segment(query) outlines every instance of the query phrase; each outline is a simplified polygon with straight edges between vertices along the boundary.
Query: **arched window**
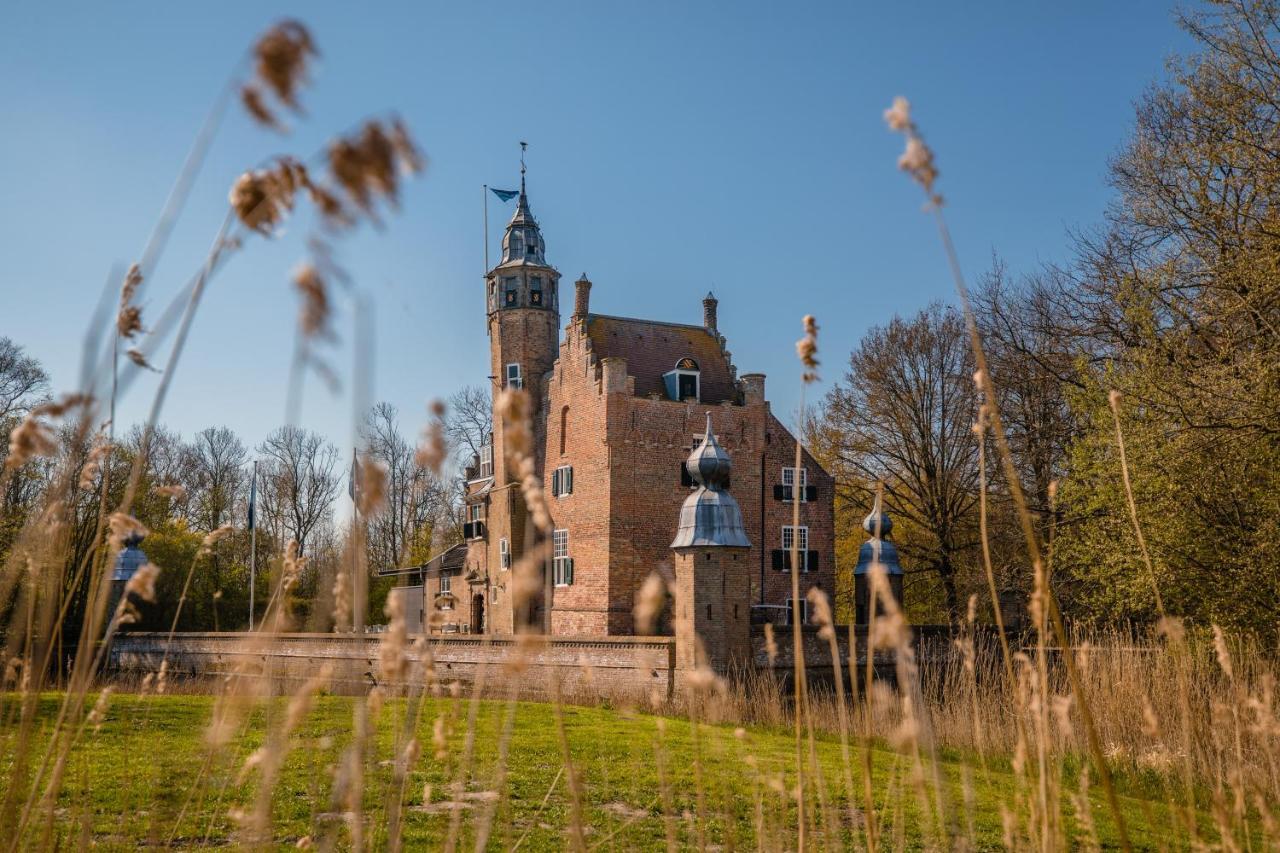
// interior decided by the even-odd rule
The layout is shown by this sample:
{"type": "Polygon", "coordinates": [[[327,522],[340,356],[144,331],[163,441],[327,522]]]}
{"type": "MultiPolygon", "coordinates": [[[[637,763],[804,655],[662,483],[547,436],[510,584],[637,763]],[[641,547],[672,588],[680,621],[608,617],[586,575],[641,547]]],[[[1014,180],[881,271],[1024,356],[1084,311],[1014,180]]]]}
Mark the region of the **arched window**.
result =
{"type": "Polygon", "coordinates": [[[560,453],[562,456],[566,454],[567,446],[568,417],[569,413],[569,406],[564,406],[561,411],[560,424],[560,453]]]}

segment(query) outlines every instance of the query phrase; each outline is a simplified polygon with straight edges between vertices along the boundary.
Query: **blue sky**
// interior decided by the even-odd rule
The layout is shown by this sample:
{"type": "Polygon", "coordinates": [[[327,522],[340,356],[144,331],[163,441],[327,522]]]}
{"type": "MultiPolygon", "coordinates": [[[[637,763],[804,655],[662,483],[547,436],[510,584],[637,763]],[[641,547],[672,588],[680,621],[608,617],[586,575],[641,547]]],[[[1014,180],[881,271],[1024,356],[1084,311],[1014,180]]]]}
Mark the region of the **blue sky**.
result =
{"type": "MultiPolygon", "coordinates": [[[[805,312],[819,317],[824,379],[836,379],[865,329],[954,294],[930,219],[921,213],[920,195],[894,167],[901,143],[880,120],[893,95],[906,95],[937,154],[955,238],[970,277],[980,273],[997,251],[1016,272],[1069,257],[1069,231],[1096,225],[1109,198],[1105,166],[1130,131],[1133,99],[1162,75],[1166,56],[1189,47],[1166,3],[495,3],[115,3],[8,3],[0,14],[0,329],[43,361],[60,391],[75,383],[81,339],[107,273],[139,254],[199,123],[239,57],[262,29],[281,16],[298,17],[310,26],[323,54],[293,133],[285,138],[257,128],[236,111],[225,122],[146,298],[152,315],[198,266],[220,221],[234,176],[274,153],[310,154],[366,114],[397,110],[431,159],[428,173],[407,187],[401,211],[382,232],[366,228],[341,244],[339,258],[376,305],[375,397],[399,406],[406,431],[417,431],[427,400],[486,380],[481,185],[514,186],[518,180],[518,140],[528,139],[529,192],[552,261],[570,282],[585,270],[593,281],[593,311],[699,323],[701,296],[710,288],[720,299],[720,322],[740,372],[766,372],[774,408],[786,419],[800,399],[793,345],[805,312]]],[[[257,238],[211,283],[162,420],[187,436],[208,425],[229,425],[252,445],[281,421],[297,306],[287,276],[302,256],[310,217],[303,214],[272,242],[257,238]]],[[[304,423],[349,447],[352,401],[309,383],[303,410],[304,423]]],[[[141,421],[157,382],[148,376],[122,402],[120,421],[141,421]]],[[[350,375],[350,312],[344,304],[332,363],[350,375]]],[[[491,204],[491,239],[495,250],[511,206],[491,204]]]]}

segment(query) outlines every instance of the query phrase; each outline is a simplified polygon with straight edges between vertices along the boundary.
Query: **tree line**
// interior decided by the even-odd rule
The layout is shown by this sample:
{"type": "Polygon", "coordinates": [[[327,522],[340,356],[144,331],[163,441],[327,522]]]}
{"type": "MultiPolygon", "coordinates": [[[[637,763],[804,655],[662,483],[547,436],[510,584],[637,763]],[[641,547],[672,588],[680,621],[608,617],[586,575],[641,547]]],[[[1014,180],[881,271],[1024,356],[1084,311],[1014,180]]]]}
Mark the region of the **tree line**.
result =
{"type": "MultiPolygon", "coordinates": [[[[273,430],[254,448],[226,426],[210,426],[186,439],[164,426],[155,427],[148,442],[133,514],[150,531],[141,547],[162,570],[153,622],[169,626],[187,574],[207,535],[229,524],[233,528],[196,564],[178,625],[180,630],[241,629],[248,623],[251,536],[247,518],[256,460],[256,607],[261,610],[274,587],[288,542],[294,541],[308,568],[291,591],[301,625],[327,631],[332,582],[353,541],[349,525],[338,521],[339,504],[349,485],[350,463],[323,435],[287,424],[273,430]]],[[[371,576],[368,618],[378,623],[392,579],[377,577],[380,571],[421,563],[461,538],[461,492],[459,478],[447,470],[437,473],[415,459],[414,443],[405,436],[397,408],[383,401],[369,409],[361,428],[362,452],[385,470],[385,508],[371,519],[363,519],[360,540],[371,576]]],[[[143,446],[141,427],[129,428],[109,443],[68,423],[60,429],[57,455],[33,458],[13,471],[0,498],[0,561],[4,561],[24,524],[37,523],[54,472],[72,470],[79,481],[71,499],[64,583],[69,586],[80,563],[93,546],[106,482],[105,506],[117,506],[143,446]]],[[[0,336],[0,424],[6,436],[30,409],[48,398],[49,380],[41,365],[12,340],[0,336]]],[[[445,416],[445,434],[457,462],[465,464],[489,435],[488,400],[480,388],[465,388],[452,397],[445,416]]],[[[67,588],[71,603],[65,624],[80,624],[85,590],[67,588]]],[[[10,450],[0,445],[0,467],[10,450]]]]}
{"type": "MultiPolygon", "coordinates": [[[[1280,591],[1280,99],[1278,4],[1231,1],[1180,18],[1198,50],[1171,64],[1169,81],[1149,89],[1136,104],[1131,134],[1108,168],[1115,196],[1098,227],[1073,236],[1070,261],[1014,274],[996,258],[974,295],[974,309],[1019,477],[1043,541],[1049,543],[1051,581],[1068,618],[1116,623],[1157,619],[1157,589],[1167,612],[1198,622],[1275,632],[1274,604],[1280,591]],[[1122,477],[1121,441],[1132,487],[1122,477]]],[[[1030,573],[1006,483],[993,459],[990,433],[979,426],[979,400],[963,317],[954,307],[934,305],[870,331],[850,356],[845,373],[806,422],[810,437],[843,486],[838,505],[843,569],[850,567],[872,491],[881,481],[907,568],[909,606],[916,620],[963,619],[971,594],[987,603],[979,506],[984,460],[988,491],[987,539],[1002,594],[1025,605],[1030,573]]]]}

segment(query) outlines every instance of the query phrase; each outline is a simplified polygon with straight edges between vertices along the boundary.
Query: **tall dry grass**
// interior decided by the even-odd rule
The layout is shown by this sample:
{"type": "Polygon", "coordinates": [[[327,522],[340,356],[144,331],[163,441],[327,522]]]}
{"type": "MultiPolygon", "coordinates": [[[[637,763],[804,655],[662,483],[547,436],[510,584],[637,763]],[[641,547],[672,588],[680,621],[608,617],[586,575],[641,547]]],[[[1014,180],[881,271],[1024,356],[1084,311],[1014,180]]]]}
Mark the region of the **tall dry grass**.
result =
{"type": "MultiPolygon", "coordinates": [[[[1031,525],[1014,476],[1008,477],[1023,519],[1033,577],[1030,636],[1018,644],[968,621],[944,641],[915,637],[883,575],[873,567],[871,621],[864,632],[835,625],[824,597],[810,599],[826,655],[806,662],[798,619],[791,629],[793,669],[785,684],[774,670],[714,673],[701,655],[687,694],[639,701],[598,691],[568,695],[554,676],[549,684],[559,765],[539,810],[563,790],[563,845],[580,851],[611,842],[592,834],[587,805],[600,781],[585,776],[569,735],[571,702],[623,705],[657,714],[651,751],[659,788],[646,804],[662,816],[663,844],[794,849],[978,848],[985,823],[997,822],[1010,849],[1098,847],[1100,818],[1089,789],[1097,780],[1120,847],[1132,846],[1128,826],[1138,815],[1158,845],[1251,849],[1278,843],[1273,811],[1280,800],[1280,719],[1273,704],[1277,673],[1273,652],[1244,637],[1189,636],[1173,617],[1148,632],[1069,633],[1054,603],[1050,558],[1031,525]],[[768,766],[756,756],[744,725],[787,731],[794,748],[786,767],[768,766]],[[723,766],[750,781],[749,832],[741,835],[723,766]],[[690,750],[677,753],[665,721],[678,715],[690,723],[690,750]],[[677,768],[692,767],[692,790],[677,789],[677,768]],[[725,725],[738,727],[729,749],[712,733],[725,725]],[[820,755],[827,739],[839,744],[835,768],[820,755]],[[1139,805],[1122,806],[1119,788],[1134,794],[1139,805]],[[1175,818],[1161,823],[1152,810],[1159,805],[1175,818]]],[[[174,809],[155,808],[153,842],[176,846],[182,821],[196,815],[206,827],[200,845],[229,841],[252,848],[278,845],[275,796],[291,753],[329,748],[297,737],[332,674],[322,669],[298,684],[273,669],[272,639],[294,628],[290,592],[306,565],[295,546],[282,554],[275,589],[234,673],[210,683],[176,683],[163,660],[155,672],[101,691],[103,659],[113,635],[154,593],[155,566],[142,571],[119,604],[111,605],[109,569],[127,534],[139,526],[130,511],[141,481],[138,461],[117,506],[108,505],[109,481],[102,483],[94,548],[69,568],[67,505],[85,481],[83,470],[58,470],[0,574],[0,600],[8,601],[0,759],[7,772],[0,814],[0,843],[14,850],[65,846],[68,824],[89,807],[67,797],[67,780],[123,692],[145,699],[175,690],[200,689],[214,697],[201,748],[174,809]],[[51,720],[38,710],[55,670],[56,641],[77,587],[88,598],[73,667],[51,720]],[[218,838],[213,827],[223,813],[235,821],[230,839],[218,838]],[[289,694],[282,714],[268,700],[278,691],[289,694]],[[253,781],[251,797],[236,801],[244,781],[253,781]]],[[[369,121],[308,159],[277,158],[238,178],[208,255],[148,330],[139,299],[234,92],[253,119],[276,129],[297,107],[316,48],[305,28],[287,21],[260,38],[216,101],[138,263],[124,276],[117,314],[89,337],[83,388],[36,410],[14,431],[4,477],[31,457],[54,455],[58,421],[87,441],[164,342],[173,337],[142,440],[158,422],[203,296],[219,270],[253,240],[271,237],[294,208],[310,203],[327,227],[326,240],[395,206],[401,174],[420,170],[423,160],[399,121],[369,121]]],[[[329,775],[316,774],[315,833],[293,840],[300,847],[401,850],[410,804],[445,808],[449,816],[442,848],[520,848],[531,830],[511,822],[513,757],[519,755],[517,678],[544,639],[525,633],[509,658],[462,684],[436,667],[427,640],[408,635],[399,599],[392,599],[367,688],[353,702],[350,732],[329,775]],[[494,764],[479,765],[478,719],[486,699],[502,708],[494,764]],[[446,791],[414,790],[410,781],[426,761],[446,772],[446,791]],[[393,734],[389,746],[374,736],[390,714],[393,734]]],[[[540,541],[513,569],[515,594],[525,608],[543,591],[550,519],[534,462],[529,399],[510,391],[498,403],[525,503],[540,541]]],[[[901,165],[920,183],[936,216],[970,324],[983,406],[974,433],[981,448],[992,435],[1007,474],[1012,472],[993,390],[942,211],[932,153],[900,100],[886,116],[908,139],[901,165]]],[[[323,347],[334,319],[329,283],[340,276],[321,241],[293,279],[301,301],[295,362],[285,409],[294,413],[308,370],[328,376],[323,347]]],[[[381,512],[383,471],[365,455],[359,463],[361,489],[348,549],[331,594],[333,624],[362,632],[368,594],[361,521],[381,512]]],[[[798,350],[805,384],[816,376],[817,323],[807,316],[798,350]]],[[[646,583],[636,620],[649,623],[666,595],[658,574],[646,583]]],[[[352,382],[368,388],[367,329],[358,335],[352,382]]],[[[438,429],[431,429],[419,454],[437,467],[443,458],[438,429]]],[[[798,539],[792,547],[792,591],[800,608],[798,539]]],[[[153,782],[146,756],[119,755],[153,782]]],[[[218,545],[213,535],[187,570],[183,594],[203,555],[218,545]]],[[[994,613],[1001,613],[987,558],[994,613]]],[[[769,633],[767,655],[777,657],[777,640],[769,633]]],[[[152,726],[150,705],[138,725],[152,726]]]]}

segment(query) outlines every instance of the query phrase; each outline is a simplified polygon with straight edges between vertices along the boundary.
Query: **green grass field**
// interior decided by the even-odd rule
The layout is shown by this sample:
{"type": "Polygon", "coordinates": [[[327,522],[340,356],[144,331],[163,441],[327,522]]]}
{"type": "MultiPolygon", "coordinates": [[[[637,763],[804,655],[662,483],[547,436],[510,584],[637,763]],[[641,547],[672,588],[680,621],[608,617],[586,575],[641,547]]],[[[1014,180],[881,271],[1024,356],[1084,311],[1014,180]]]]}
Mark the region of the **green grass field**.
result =
{"type": "MultiPolygon", "coordinates": [[[[731,725],[691,725],[687,720],[667,719],[661,745],[657,717],[601,708],[567,707],[563,711],[568,743],[582,783],[586,844],[593,849],[661,849],[670,830],[681,845],[755,849],[761,825],[766,847],[794,847],[794,818],[783,819],[783,793],[794,785],[794,744],[791,732],[752,728],[739,738],[731,725]],[[664,772],[671,805],[664,809],[664,772]]],[[[232,746],[210,757],[202,740],[214,700],[204,695],[150,696],[114,694],[101,730],[87,729],[72,754],[51,830],[65,847],[87,840],[102,848],[223,846],[237,842],[232,808],[252,808],[256,774],[237,782],[242,764],[284,712],[283,698],[256,708],[232,746]]],[[[552,705],[520,702],[516,707],[505,794],[497,796],[494,781],[505,703],[494,701],[480,704],[475,730],[475,756],[461,807],[461,849],[473,848],[476,823],[487,808],[496,807],[490,848],[548,850],[566,847],[571,807],[552,705]]],[[[274,839],[282,847],[340,824],[330,800],[335,766],[352,733],[352,699],[324,696],[296,732],[273,799],[274,839]]],[[[447,838],[453,813],[450,789],[465,748],[468,700],[426,700],[416,732],[423,750],[406,786],[404,839],[408,849],[436,848],[447,838]],[[446,758],[437,759],[432,741],[435,721],[441,716],[454,718],[446,758]]],[[[972,758],[965,765],[945,759],[941,762],[954,832],[973,835],[981,848],[1001,847],[1001,804],[1012,800],[1015,783],[1008,766],[984,772],[972,758]]],[[[875,791],[888,847],[916,848],[926,842],[900,755],[878,747],[873,753],[875,791]]],[[[387,799],[407,703],[390,700],[379,715],[365,775],[366,826],[376,850],[385,844],[387,799]]],[[[1121,784],[1134,844],[1151,848],[1172,823],[1165,804],[1135,796],[1138,784],[1121,784]]],[[[816,745],[830,815],[844,799],[839,741],[822,735],[816,745]]],[[[1116,840],[1100,790],[1095,789],[1091,806],[1105,847],[1116,840]]],[[[40,700],[38,738],[46,737],[61,697],[50,694],[40,700]]],[[[13,741],[3,743],[5,778],[13,784],[13,741]]],[[[855,743],[853,777],[859,787],[861,753],[855,743]]],[[[16,710],[11,699],[1,702],[8,720],[16,710]]],[[[340,831],[340,847],[349,844],[349,835],[340,831]]]]}

